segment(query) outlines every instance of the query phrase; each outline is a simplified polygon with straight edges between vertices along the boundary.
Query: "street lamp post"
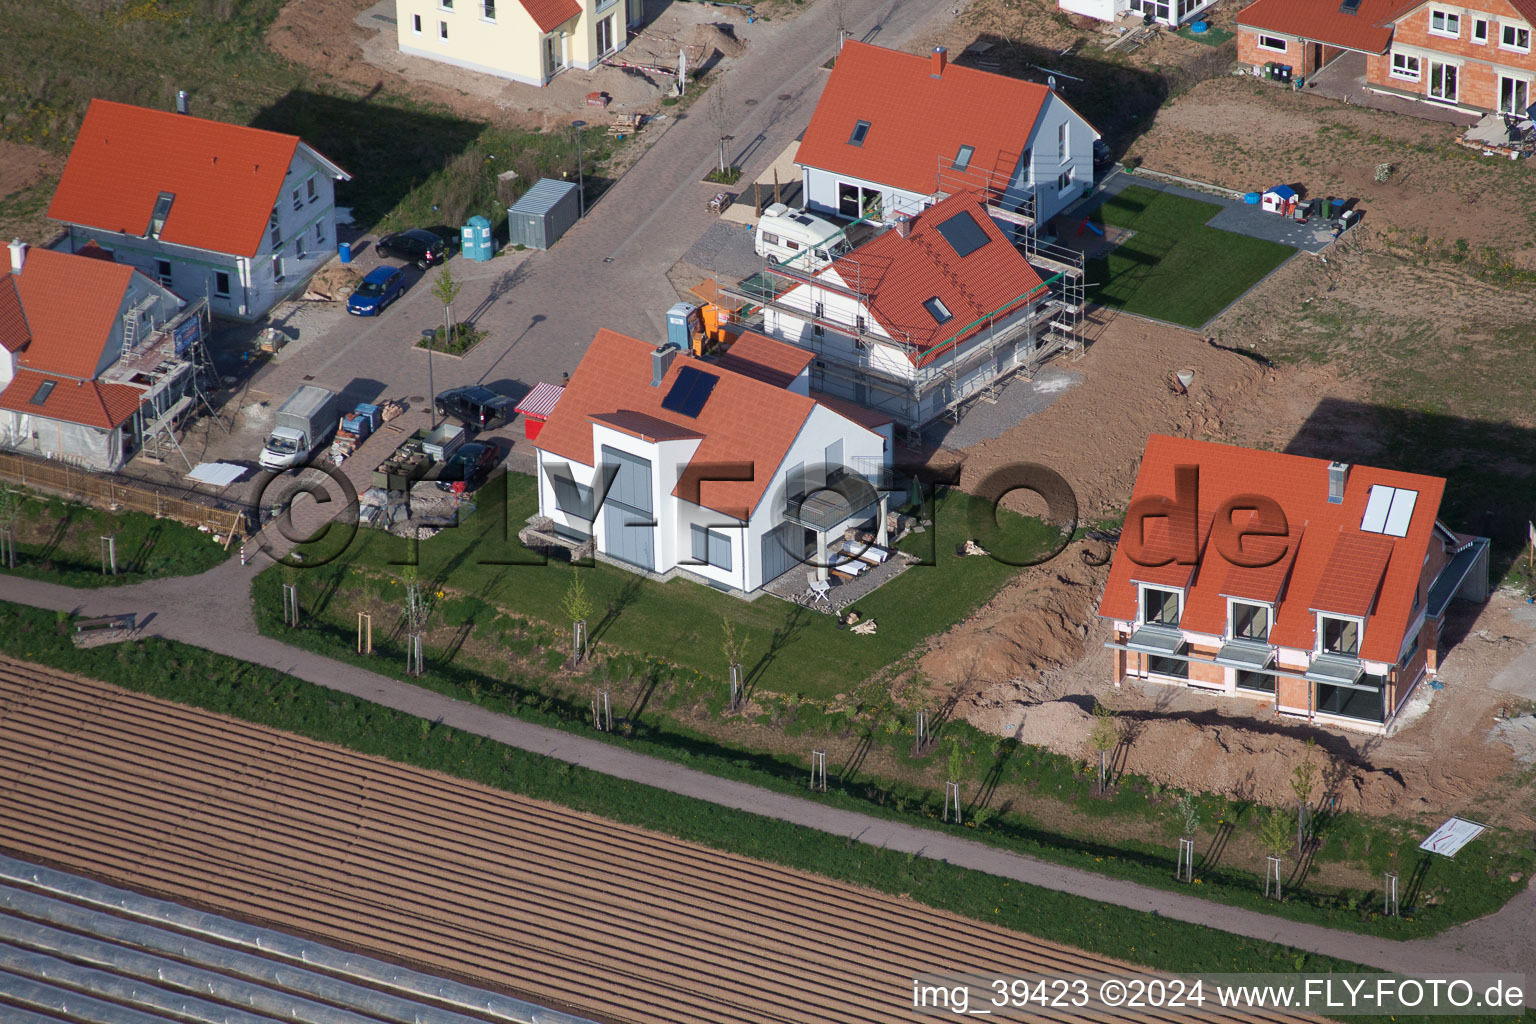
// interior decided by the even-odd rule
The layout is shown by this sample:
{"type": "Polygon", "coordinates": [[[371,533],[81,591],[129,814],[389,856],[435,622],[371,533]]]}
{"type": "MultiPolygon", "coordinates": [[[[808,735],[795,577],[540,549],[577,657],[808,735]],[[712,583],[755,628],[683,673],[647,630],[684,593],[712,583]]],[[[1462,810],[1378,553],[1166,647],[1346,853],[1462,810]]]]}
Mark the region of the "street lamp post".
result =
{"type": "Polygon", "coordinates": [[[572,127],[576,129],[576,139],[578,151],[578,163],[579,217],[584,217],[584,184],[583,151],[582,147],[583,141],[583,130],[587,124],[584,120],[579,120],[572,121],[572,127]]]}
{"type": "Polygon", "coordinates": [[[428,356],[427,363],[429,382],[427,401],[428,402],[429,428],[435,430],[437,425],[435,407],[435,391],[433,379],[433,363],[432,359],[436,329],[424,329],[422,333],[427,343],[428,356]]]}

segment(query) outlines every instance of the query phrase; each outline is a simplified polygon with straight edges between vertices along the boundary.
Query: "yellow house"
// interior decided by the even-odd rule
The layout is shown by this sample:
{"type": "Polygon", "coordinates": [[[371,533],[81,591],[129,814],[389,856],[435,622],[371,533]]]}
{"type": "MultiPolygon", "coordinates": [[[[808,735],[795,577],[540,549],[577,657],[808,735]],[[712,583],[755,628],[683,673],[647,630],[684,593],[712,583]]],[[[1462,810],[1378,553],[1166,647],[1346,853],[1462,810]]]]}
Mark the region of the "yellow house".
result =
{"type": "Polygon", "coordinates": [[[557,73],[570,67],[589,69],[627,45],[629,24],[639,22],[644,0],[396,0],[399,48],[402,52],[541,87],[557,73]]]}

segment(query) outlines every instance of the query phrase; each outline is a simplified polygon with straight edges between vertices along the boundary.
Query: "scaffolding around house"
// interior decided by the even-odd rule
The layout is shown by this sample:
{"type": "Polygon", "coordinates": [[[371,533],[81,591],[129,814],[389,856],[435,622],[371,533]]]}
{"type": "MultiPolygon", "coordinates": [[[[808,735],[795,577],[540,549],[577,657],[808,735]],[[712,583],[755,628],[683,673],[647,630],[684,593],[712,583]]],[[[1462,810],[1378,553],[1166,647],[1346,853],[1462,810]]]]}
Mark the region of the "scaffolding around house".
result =
{"type": "MultiPolygon", "coordinates": [[[[1033,231],[1036,225],[1036,201],[1032,186],[1015,178],[1014,172],[1003,174],[993,171],[970,167],[956,168],[954,158],[940,157],[936,174],[937,187],[929,202],[935,203],[961,192],[971,192],[994,219],[1013,225],[1016,230],[1033,231]]],[[[1016,167],[1022,160],[1022,154],[1001,154],[1002,161],[1012,158],[1016,167]]]]}
{"type": "Polygon", "coordinates": [[[130,444],[144,455],[163,461],[175,453],[192,469],[192,462],[181,449],[176,431],[199,402],[212,415],[214,409],[207,393],[216,374],[205,342],[212,325],[208,301],[205,297],[189,305],[162,325],[146,318],[138,305],[124,314],[122,353],[117,361],[100,376],[103,381],[128,385],[141,389],[140,406],[126,430],[125,456],[130,444]]]}

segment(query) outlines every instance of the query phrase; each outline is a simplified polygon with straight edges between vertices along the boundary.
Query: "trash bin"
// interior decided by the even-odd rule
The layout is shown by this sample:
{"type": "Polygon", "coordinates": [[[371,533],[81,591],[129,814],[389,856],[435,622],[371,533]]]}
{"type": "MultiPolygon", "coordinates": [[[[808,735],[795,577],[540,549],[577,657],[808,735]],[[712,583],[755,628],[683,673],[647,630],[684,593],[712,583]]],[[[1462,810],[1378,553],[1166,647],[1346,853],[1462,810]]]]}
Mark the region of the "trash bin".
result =
{"type": "Polygon", "coordinates": [[[349,264],[352,259],[351,243],[344,241],[338,242],[338,252],[341,264],[349,264]]]}
{"type": "Polygon", "coordinates": [[[1322,206],[1321,215],[1326,219],[1331,219],[1335,214],[1338,202],[1336,198],[1332,197],[1328,197],[1322,200],[1322,206]]]}

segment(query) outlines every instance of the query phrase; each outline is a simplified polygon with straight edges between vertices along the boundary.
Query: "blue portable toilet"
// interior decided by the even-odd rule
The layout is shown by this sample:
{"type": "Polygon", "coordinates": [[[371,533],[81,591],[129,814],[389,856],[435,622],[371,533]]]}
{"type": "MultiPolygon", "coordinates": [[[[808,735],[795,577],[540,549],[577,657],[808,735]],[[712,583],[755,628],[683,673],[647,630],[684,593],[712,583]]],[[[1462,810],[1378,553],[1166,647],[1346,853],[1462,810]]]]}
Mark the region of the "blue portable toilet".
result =
{"type": "Polygon", "coordinates": [[[490,221],[485,216],[477,215],[470,218],[461,230],[461,255],[473,261],[486,261],[494,256],[495,248],[490,221]]]}
{"type": "Polygon", "coordinates": [[[693,331],[702,331],[703,327],[701,314],[698,306],[680,301],[667,310],[667,344],[686,352],[690,350],[693,331]]]}

